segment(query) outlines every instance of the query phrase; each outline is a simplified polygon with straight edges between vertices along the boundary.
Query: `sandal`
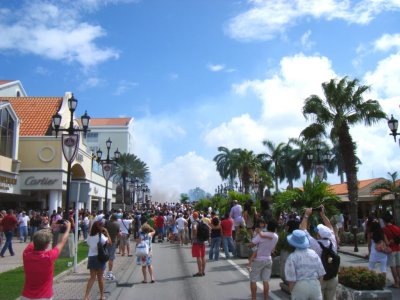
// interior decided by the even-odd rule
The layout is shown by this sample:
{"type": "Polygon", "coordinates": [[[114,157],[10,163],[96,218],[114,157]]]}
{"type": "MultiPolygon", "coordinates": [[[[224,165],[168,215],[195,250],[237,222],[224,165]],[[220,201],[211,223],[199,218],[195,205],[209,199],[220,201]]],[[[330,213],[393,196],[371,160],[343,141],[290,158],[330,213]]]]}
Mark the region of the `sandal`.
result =
{"type": "Polygon", "coordinates": [[[194,277],[200,277],[204,275],[201,273],[197,273],[192,276],[194,277]]]}
{"type": "Polygon", "coordinates": [[[148,284],[146,283],[148,282],[143,280],[142,283],[144,284],[148,284]]]}
{"type": "Polygon", "coordinates": [[[151,280],[151,283],[155,283],[155,281],[153,280],[151,280]]]}

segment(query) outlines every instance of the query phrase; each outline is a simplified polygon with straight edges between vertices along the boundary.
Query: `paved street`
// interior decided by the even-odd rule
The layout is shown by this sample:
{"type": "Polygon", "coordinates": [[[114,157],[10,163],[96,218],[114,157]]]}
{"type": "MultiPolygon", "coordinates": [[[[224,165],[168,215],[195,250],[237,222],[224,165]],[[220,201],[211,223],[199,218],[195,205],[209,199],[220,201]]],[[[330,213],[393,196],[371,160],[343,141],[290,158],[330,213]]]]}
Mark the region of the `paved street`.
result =
{"type": "MultiPolygon", "coordinates": [[[[219,261],[207,262],[206,277],[193,278],[192,274],[196,272],[196,262],[191,256],[190,245],[183,246],[167,243],[153,244],[154,253],[153,261],[156,283],[141,284],[142,278],[141,269],[134,264],[134,257],[122,257],[118,255],[115,264],[115,273],[117,281],[106,281],[106,299],[159,299],[167,300],[184,299],[230,299],[234,300],[249,299],[250,295],[247,268],[246,270],[247,259],[233,259],[227,260],[221,257],[219,261]]],[[[69,300],[82,299],[89,275],[85,261],[79,265],[76,273],[69,271],[55,278],[54,287],[55,299],[69,300]]],[[[353,253],[353,247],[345,246],[340,248],[343,266],[353,265],[366,266],[368,261],[363,258],[366,253],[366,246],[361,246],[358,253],[353,253]],[[350,253],[350,255],[342,252],[350,253]]],[[[15,242],[14,247],[17,254],[13,257],[7,256],[1,260],[0,268],[1,272],[20,266],[22,262],[21,254],[26,244],[15,242]]],[[[270,284],[270,298],[274,300],[281,299],[290,299],[289,295],[280,290],[280,278],[272,278],[270,284]]],[[[92,292],[92,299],[98,299],[98,290],[96,282],[92,292]]],[[[400,289],[392,289],[394,299],[400,299],[400,289]]],[[[259,283],[258,298],[262,299],[261,286],[259,283]]],[[[388,271],[388,287],[391,283],[392,277],[388,271]]]]}

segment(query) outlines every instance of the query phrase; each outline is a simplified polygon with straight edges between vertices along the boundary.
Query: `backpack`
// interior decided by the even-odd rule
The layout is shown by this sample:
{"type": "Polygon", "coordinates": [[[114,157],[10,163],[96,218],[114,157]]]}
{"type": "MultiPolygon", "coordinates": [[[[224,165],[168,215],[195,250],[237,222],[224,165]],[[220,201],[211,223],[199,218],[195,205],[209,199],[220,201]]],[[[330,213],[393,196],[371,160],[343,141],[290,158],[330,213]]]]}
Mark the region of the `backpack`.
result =
{"type": "Polygon", "coordinates": [[[323,265],[326,273],[323,278],[325,280],[329,280],[337,276],[339,270],[340,264],[340,256],[332,250],[333,245],[331,241],[329,247],[325,247],[321,242],[318,242],[322,250],[321,259],[323,265]]]}
{"type": "Polygon", "coordinates": [[[204,242],[208,240],[210,235],[209,227],[204,222],[200,221],[198,222],[197,231],[197,238],[199,241],[200,242],[204,242]]]}

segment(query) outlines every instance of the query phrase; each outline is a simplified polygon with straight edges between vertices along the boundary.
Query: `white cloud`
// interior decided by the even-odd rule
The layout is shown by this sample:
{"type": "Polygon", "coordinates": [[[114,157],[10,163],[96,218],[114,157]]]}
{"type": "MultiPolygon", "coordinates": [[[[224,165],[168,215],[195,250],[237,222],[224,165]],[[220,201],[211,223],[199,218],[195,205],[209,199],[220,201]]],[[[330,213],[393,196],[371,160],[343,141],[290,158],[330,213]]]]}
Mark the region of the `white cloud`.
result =
{"type": "MultiPolygon", "coordinates": [[[[2,33],[2,37],[0,40],[0,50],[15,50],[20,52],[38,55],[49,59],[70,62],[76,62],[80,64],[84,67],[90,67],[111,59],[117,59],[119,55],[117,50],[108,48],[100,47],[94,42],[99,38],[105,36],[106,32],[99,25],[93,25],[80,21],[81,12],[80,7],[83,7],[84,2],[76,2],[75,5],[64,5],[65,3],[61,1],[25,1],[22,5],[6,18],[0,19],[0,29],[2,33]]],[[[98,1],[86,1],[93,4],[98,1]]]]}
{"type": "Polygon", "coordinates": [[[113,95],[118,96],[120,96],[124,94],[128,91],[137,86],[139,85],[137,84],[139,83],[126,80],[121,80],[118,84],[114,92],[113,91],[113,95]]]}
{"type": "Polygon", "coordinates": [[[379,62],[376,69],[372,71],[366,73],[365,78],[366,82],[373,87],[374,91],[382,98],[399,97],[400,68],[400,53],[396,53],[398,54],[393,54],[379,62]]]}
{"type": "Polygon", "coordinates": [[[214,72],[218,72],[224,70],[225,68],[225,66],[220,64],[208,64],[207,67],[210,71],[214,72]]]}
{"type": "Polygon", "coordinates": [[[48,75],[50,73],[48,69],[42,66],[37,66],[35,69],[35,73],[41,75],[48,75]]]}
{"type": "Polygon", "coordinates": [[[374,45],[374,49],[378,51],[388,51],[392,49],[399,51],[400,49],[400,34],[384,34],[382,37],[375,41],[374,45]]]}
{"type": "Polygon", "coordinates": [[[267,132],[265,128],[250,117],[247,113],[241,116],[232,118],[229,122],[225,122],[212,129],[206,134],[205,139],[207,146],[215,148],[222,146],[226,147],[230,149],[235,148],[244,148],[259,152],[263,151],[262,140],[267,136],[267,132]]]}
{"type": "Polygon", "coordinates": [[[310,39],[311,34],[311,30],[309,30],[303,34],[300,40],[300,42],[304,50],[309,50],[313,47],[315,43],[311,40],[310,39]]]}
{"type": "Polygon", "coordinates": [[[351,1],[331,0],[322,1],[318,0],[247,0],[250,8],[246,11],[238,15],[230,20],[225,29],[226,33],[230,36],[235,39],[247,41],[252,40],[269,40],[274,38],[278,35],[296,24],[300,19],[308,17],[328,20],[338,19],[343,20],[349,23],[366,24],[373,20],[375,16],[383,11],[399,10],[400,4],[398,0],[363,0],[351,5],[351,1]]]}
{"type": "Polygon", "coordinates": [[[187,191],[192,188],[199,187],[206,191],[214,191],[216,185],[221,181],[216,169],[215,163],[200,156],[194,152],[190,152],[182,156],[179,156],[172,161],[164,165],[152,174],[152,182],[150,186],[152,191],[152,200],[160,202],[179,202],[180,194],[187,191]],[[187,186],[187,190],[182,188],[187,186]]]}

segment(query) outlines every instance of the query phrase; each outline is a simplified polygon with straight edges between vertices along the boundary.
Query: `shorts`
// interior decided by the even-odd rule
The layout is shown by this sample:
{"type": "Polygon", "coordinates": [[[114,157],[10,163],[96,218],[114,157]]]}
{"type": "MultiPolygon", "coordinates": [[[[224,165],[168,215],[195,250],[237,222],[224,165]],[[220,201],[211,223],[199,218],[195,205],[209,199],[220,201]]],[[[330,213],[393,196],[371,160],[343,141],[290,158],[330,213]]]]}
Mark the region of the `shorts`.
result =
{"type": "Polygon", "coordinates": [[[179,229],[178,232],[178,237],[181,239],[185,238],[184,237],[185,232],[184,229],[179,229]]]}
{"type": "Polygon", "coordinates": [[[144,267],[153,265],[152,264],[152,256],[151,251],[147,256],[137,257],[136,260],[136,265],[144,267]]]}
{"type": "Polygon", "coordinates": [[[120,246],[123,247],[129,244],[129,235],[127,234],[122,234],[120,238],[120,246]]]}
{"type": "Polygon", "coordinates": [[[261,281],[265,282],[270,280],[272,268],[272,261],[260,261],[254,260],[252,266],[250,273],[250,282],[256,282],[261,281]]]}
{"type": "Polygon", "coordinates": [[[157,231],[157,235],[164,235],[164,228],[157,228],[156,233],[157,231]]]}
{"type": "Polygon", "coordinates": [[[106,264],[106,262],[100,262],[97,257],[98,256],[89,256],[88,258],[87,269],[92,270],[92,269],[97,270],[105,270],[106,264]]]}
{"type": "Polygon", "coordinates": [[[387,265],[391,267],[400,267],[400,251],[395,251],[397,252],[392,252],[388,257],[387,265]]]}
{"type": "Polygon", "coordinates": [[[193,243],[192,248],[192,257],[204,257],[205,255],[205,245],[204,243],[198,244],[200,243],[193,243]]]}
{"type": "Polygon", "coordinates": [[[18,299],[21,300],[53,300],[53,298],[38,298],[32,299],[34,298],[29,298],[22,296],[18,299]]]}
{"type": "Polygon", "coordinates": [[[116,243],[111,244],[113,245],[107,245],[107,247],[109,254],[109,259],[111,260],[115,260],[115,256],[116,248],[117,248],[116,243]]]}

